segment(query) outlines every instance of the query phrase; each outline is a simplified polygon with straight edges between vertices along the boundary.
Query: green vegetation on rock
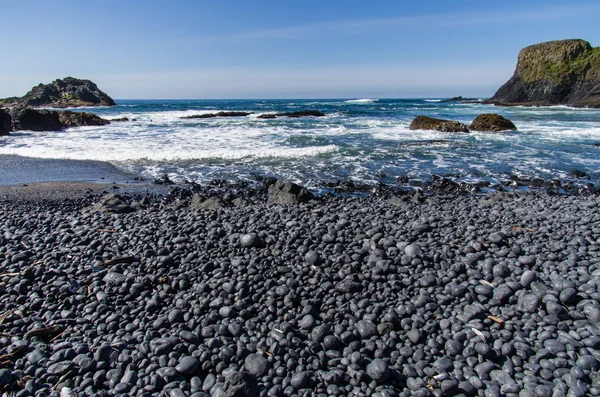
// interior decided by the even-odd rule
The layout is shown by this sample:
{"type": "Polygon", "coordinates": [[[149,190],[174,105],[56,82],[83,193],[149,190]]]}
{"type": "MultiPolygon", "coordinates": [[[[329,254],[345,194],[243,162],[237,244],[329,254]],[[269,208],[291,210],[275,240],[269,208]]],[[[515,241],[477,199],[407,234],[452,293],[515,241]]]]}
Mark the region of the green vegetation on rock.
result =
{"type": "Polygon", "coordinates": [[[519,54],[517,71],[524,83],[534,82],[541,80],[550,80],[560,84],[566,79],[570,79],[586,75],[588,72],[596,75],[600,75],[600,47],[592,48],[587,41],[578,39],[574,40],[553,41],[526,47],[519,54]]]}
{"type": "Polygon", "coordinates": [[[503,85],[487,103],[491,103],[499,105],[556,105],[560,104],[574,106],[600,107],[600,47],[593,48],[588,42],[580,39],[570,39],[568,40],[552,41],[529,46],[520,51],[517,66],[514,74],[508,82],[503,85]]]}

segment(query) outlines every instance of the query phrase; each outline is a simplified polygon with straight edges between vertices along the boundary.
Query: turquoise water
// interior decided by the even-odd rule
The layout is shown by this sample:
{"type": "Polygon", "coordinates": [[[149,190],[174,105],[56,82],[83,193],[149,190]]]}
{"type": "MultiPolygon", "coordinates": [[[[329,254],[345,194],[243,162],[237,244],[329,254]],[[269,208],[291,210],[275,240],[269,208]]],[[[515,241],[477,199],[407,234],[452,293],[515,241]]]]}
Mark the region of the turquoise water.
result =
{"type": "Polygon", "coordinates": [[[539,108],[506,108],[476,103],[470,104],[428,99],[333,99],[320,100],[120,100],[117,107],[86,109],[108,119],[126,117],[131,121],[113,123],[109,126],[76,128],[56,133],[19,132],[0,140],[0,153],[46,158],[59,158],[108,161],[125,170],[136,172],[152,178],[167,174],[173,180],[207,182],[213,179],[250,180],[257,175],[278,177],[317,187],[323,183],[350,179],[357,183],[394,183],[401,174],[418,179],[427,179],[434,175],[451,175],[455,180],[472,182],[482,180],[494,182],[506,180],[513,174],[523,178],[567,178],[574,169],[586,172],[596,181],[600,173],[600,129],[600,110],[559,107],[539,108]],[[456,134],[427,131],[411,131],[408,127],[413,118],[420,115],[457,120],[468,124],[480,113],[499,113],[512,120],[520,130],[515,132],[498,134],[475,133],[456,134]],[[325,117],[258,119],[259,114],[302,110],[317,109],[325,113],[325,117]],[[201,119],[182,119],[183,116],[229,110],[254,112],[246,117],[201,119]]]}

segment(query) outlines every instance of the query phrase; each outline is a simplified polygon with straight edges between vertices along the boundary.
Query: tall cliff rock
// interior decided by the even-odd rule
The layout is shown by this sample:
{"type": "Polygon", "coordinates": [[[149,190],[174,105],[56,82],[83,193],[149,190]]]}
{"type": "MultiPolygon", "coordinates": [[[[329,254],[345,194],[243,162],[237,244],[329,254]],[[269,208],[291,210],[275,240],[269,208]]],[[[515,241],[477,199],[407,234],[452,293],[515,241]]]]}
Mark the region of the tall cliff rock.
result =
{"type": "Polygon", "coordinates": [[[89,80],[78,79],[70,77],[62,79],[58,79],[49,84],[40,84],[34,87],[24,97],[15,97],[0,99],[0,107],[51,107],[55,108],[99,106],[115,106],[116,104],[112,98],[98,88],[97,85],[89,80]]]}
{"type": "Polygon", "coordinates": [[[513,76],[486,102],[499,105],[530,105],[534,106],[557,105],[568,105],[578,107],[600,107],[600,47],[593,48],[587,41],[576,39],[545,42],[524,48],[519,53],[517,66],[513,76]]]}

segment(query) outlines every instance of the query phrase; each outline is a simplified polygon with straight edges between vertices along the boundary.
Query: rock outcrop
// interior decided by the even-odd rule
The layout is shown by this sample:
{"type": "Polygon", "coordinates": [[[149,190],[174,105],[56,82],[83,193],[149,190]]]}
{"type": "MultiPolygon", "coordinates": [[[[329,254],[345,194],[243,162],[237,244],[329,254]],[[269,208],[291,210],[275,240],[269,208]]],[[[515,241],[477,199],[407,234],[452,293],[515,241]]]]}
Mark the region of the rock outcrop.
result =
{"type": "Polygon", "coordinates": [[[482,114],[477,116],[469,126],[470,131],[498,132],[505,131],[512,131],[517,129],[513,122],[500,115],[496,114],[482,114]]]}
{"type": "Polygon", "coordinates": [[[76,107],[103,106],[115,106],[116,104],[112,98],[98,88],[97,85],[89,80],[78,79],[70,77],[62,79],[58,79],[49,84],[41,84],[31,89],[25,96],[0,99],[0,106],[5,107],[51,107],[55,108],[76,107]]]}
{"type": "Polygon", "coordinates": [[[4,136],[9,135],[10,131],[12,130],[11,121],[11,117],[9,113],[5,110],[4,109],[0,109],[0,136],[4,136]]]}
{"type": "Polygon", "coordinates": [[[567,105],[577,107],[600,107],[600,47],[593,48],[587,41],[576,39],[552,41],[534,45],[522,49],[519,54],[516,69],[511,79],[502,86],[486,103],[501,105],[523,105],[530,106],[567,105]]]}
{"type": "Polygon", "coordinates": [[[180,117],[183,119],[203,119],[207,118],[226,117],[242,117],[247,116],[252,114],[252,112],[225,111],[220,111],[222,112],[212,113],[200,114],[188,116],[180,117]]]}
{"type": "Polygon", "coordinates": [[[307,117],[322,117],[326,115],[318,110],[303,110],[305,111],[288,112],[272,114],[263,114],[256,117],[262,119],[274,119],[280,117],[288,117],[292,118],[307,117]]]}
{"type": "Polygon", "coordinates": [[[43,109],[36,109],[28,107],[17,107],[8,111],[2,110],[0,111],[8,115],[9,131],[27,130],[34,131],[58,131],[65,128],[83,126],[100,126],[110,124],[110,121],[104,119],[92,113],[87,113],[67,111],[58,111],[43,109]]]}
{"type": "Polygon", "coordinates": [[[469,131],[466,125],[456,121],[432,118],[427,116],[417,116],[411,123],[409,127],[411,131],[412,130],[433,130],[443,132],[469,132],[469,131]]]}
{"type": "Polygon", "coordinates": [[[110,121],[102,118],[92,113],[86,112],[87,113],[81,112],[63,111],[59,113],[59,119],[61,123],[64,127],[89,126],[100,126],[110,124],[110,121]]]}
{"type": "Polygon", "coordinates": [[[20,130],[41,131],[58,131],[64,128],[59,118],[59,113],[55,111],[43,109],[35,109],[27,107],[25,108],[17,108],[11,109],[10,113],[12,121],[12,130],[16,131],[20,130]]]}

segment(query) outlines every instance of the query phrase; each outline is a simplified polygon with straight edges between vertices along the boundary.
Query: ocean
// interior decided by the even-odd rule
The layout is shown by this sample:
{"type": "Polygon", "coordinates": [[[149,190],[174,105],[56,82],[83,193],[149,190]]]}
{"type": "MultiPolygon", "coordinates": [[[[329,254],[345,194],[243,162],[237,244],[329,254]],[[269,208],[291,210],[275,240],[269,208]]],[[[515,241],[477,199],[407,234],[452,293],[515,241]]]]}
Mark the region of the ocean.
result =
{"type": "Polygon", "coordinates": [[[190,181],[205,183],[215,179],[234,181],[254,180],[258,177],[271,176],[293,181],[316,190],[331,182],[352,180],[355,184],[396,184],[399,176],[428,181],[433,175],[447,176],[457,181],[498,183],[514,177],[569,180],[574,169],[585,172],[595,184],[600,174],[600,109],[579,109],[564,107],[498,107],[477,103],[448,102],[441,99],[364,99],[294,100],[119,100],[116,107],[73,109],[79,111],[90,111],[108,119],[127,117],[130,121],[114,122],[108,126],[71,128],[61,132],[39,132],[19,131],[0,139],[0,153],[42,158],[108,161],[121,169],[150,178],[168,177],[177,182],[190,181]],[[411,131],[408,124],[418,115],[455,120],[468,124],[480,113],[499,113],[515,123],[519,131],[504,133],[446,133],[431,131],[411,131]],[[297,111],[302,110],[321,110],[326,117],[259,119],[260,114],[297,111]],[[254,112],[249,116],[200,119],[185,119],[181,117],[220,111],[241,111],[254,112]]]}

